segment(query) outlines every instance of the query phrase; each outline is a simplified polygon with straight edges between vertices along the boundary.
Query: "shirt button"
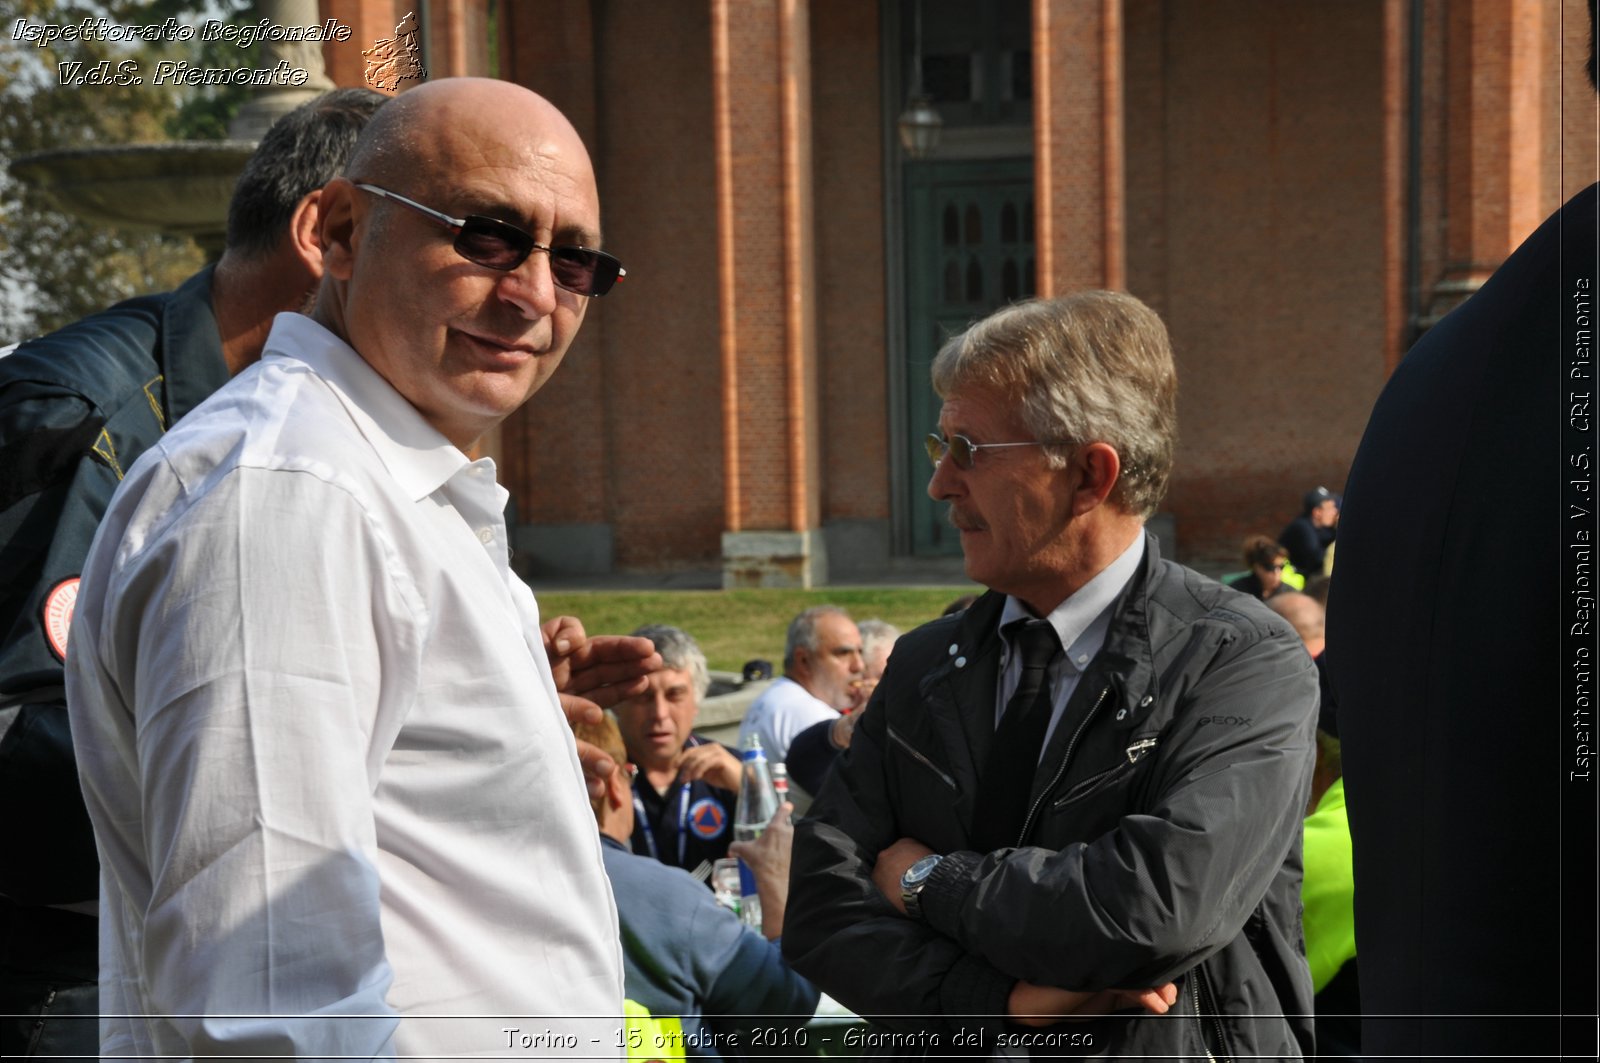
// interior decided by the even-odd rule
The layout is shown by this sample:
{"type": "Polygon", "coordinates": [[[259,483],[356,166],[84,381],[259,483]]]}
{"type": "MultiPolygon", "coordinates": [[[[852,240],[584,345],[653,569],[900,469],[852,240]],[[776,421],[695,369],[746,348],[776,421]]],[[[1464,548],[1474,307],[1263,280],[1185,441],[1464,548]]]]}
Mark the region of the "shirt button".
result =
{"type": "Polygon", "coordinates": [[[1080,654],[1076,659],[1076,663],[1081,667],[1087,664],[1089,660],[1089,656],[1086,654],[1080,654]]]}
{"type": "Polygon", "coordinates": [[[967,662],[965,656],[957,657],[954,663],[955,667],[959,668],[963,668],[967,662]]]}
{"type": "Polygon", "coordinates": [[[482,543],[487,544],[493,542],[494,536],[492,530],[487,528],[479,529],[478,537],[482,543]]]}
{"type": "Polygon", "coordinates": [[[953,643],[949,647],[949,655],[955,656],[958,652],[958,645],[953,643]]]}

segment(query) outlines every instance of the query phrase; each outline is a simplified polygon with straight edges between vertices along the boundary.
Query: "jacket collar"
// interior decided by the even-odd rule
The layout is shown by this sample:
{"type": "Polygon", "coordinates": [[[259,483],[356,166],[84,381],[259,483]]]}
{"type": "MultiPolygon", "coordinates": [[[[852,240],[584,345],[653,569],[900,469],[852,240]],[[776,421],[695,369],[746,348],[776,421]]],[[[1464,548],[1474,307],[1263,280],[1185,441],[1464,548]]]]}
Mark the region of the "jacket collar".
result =
{"type": "Polygon", "coordinates": [[[222,353],[222,341],[211,300],[211,284],[214,267],[208,266],[187,280],[173,292],[163,308],[160,358],[168,428],[230,379],[222,353]]]}
{"type": "MultiPolygon", "coordinates": [[[[975,779],[985,761],[994,736],[994,709],[1002,647],[998,624],[1007,598],[991,589],[962,614],[943,660],[920,682],[921,692],[942,740],[955,759],[968,758],[968,763],[951,765],[975,779]]],[[[1158,701],[1151,628],[1151,592],[1160,581],[1163,566],[1156,538],[1146,531],[1144,557],[1115,604],[1103,649],[1090,665],[1075,697],[1096,697],[1101,689],[1110,688],[1109,700],[1099,711],[1119,729],[1131,730],[1147,718],[1158,701]]],[[[1051,760],[1057,747],[1070,740],[1070,727],[1058,727],[1044,760],[1051,760]]]]}

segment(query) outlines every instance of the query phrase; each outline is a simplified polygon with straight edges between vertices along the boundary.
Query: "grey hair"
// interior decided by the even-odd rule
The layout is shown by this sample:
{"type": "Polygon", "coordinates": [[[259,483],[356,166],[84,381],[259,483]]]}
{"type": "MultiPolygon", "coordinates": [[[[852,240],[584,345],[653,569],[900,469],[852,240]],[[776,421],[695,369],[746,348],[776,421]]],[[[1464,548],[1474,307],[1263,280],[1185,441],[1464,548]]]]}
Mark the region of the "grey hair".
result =
{"type": "Polygon", "coordinates": [[[831,605],[817,605],[804,610],[791,621],[787,631],[783,663],[785,674],[793,670],[796,649],[803,648],[814,652],[818,647],[818,623],[824,616],[837,615],[849,620],[849,615],[844,609],[831,605]]]}
{"type": "Polygon", "coordinates": [[[862,639],[862,654],[864,660],[870,660],[880,644],[892,643],[900,637],[901,631],[882,619],[872,618],[858,622],[857,626],[862,639]]]}
{"type": "Polygon", "coordinates": [[[709,688],[710,680],[706,658],[694,639],[680,628],[662,624],[644,625],[632,632],[632,636],[650,639],[661,656],[666,669],[688,672],[697,700],[703,698],[709,688]]]}
{"type": "MultiPolygon", "coordinates": [[[[1177,439],[1177,380],[1172,350],[1165,326],[1151,308],[1127,293],[1089,290],[1046,301],[1032,300],[1004,308],[947,341],[932,363],[932,384],[941,399],[965,384],[994,388],[1018,402],[1024,423],[1039,440],[1068,440],[1074,445],[1103,441],[1116,449],[1122,468],[1110,499],[1125,511],[1148,519],[1167,491],[1177,439]]],[[[1044,448],[1053,467],[1065,467],[1074,448],[1070,445],[1044,448]]]]}

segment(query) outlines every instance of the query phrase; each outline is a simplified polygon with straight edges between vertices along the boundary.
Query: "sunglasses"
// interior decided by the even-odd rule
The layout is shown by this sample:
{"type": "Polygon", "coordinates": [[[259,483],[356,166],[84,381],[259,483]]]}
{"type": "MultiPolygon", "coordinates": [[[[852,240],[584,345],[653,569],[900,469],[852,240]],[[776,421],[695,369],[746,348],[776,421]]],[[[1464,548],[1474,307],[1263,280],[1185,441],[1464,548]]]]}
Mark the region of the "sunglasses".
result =
{"type": "Polygon", "coordinates": [[[979,444],[973,442],[963,435],[957,434],[947,437],[931,432],[925,439],[925,446],[929,459],[935,467],[948,455],[959,469],[968,470],[973,468],[976,455],[979,450],[1017,447],[1069,445],[1071,441],[1037,441],[979,444]]]}
{"type": "Polygon", "coordinates": [[[475,264],[499,271],[511,271],[520,266],[534,250],[548,253],[554,283],[565,290],[588,297],[604,296],[626,273],[619,260],[601,251],[573,245],[544,245],[537,243],[529,233],[505,221],[480,215],[455,218],[375,185],[356,182],[355,187],[406,206],[441,224],[455,234],[454,250],[463,258],[475,264]]]}

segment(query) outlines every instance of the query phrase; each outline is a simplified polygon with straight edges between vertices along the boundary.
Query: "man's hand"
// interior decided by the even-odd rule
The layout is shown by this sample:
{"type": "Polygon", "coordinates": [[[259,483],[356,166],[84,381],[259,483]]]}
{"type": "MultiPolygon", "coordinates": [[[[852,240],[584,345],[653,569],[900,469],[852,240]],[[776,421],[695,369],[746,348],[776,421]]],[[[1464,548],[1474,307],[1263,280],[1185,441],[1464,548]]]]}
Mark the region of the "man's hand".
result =
{"type": "MultiPolygon", "coordinates": [[[[576,747],[590,799],[601,798],[605,792],[605,784],[616,769],[616,763],[598,747],[581,740],[576,740],[576,747]]],[[[598,723],[603,717],[603,711],[600,706],[585,698],[563,693],[558,695],[563,710],[570,725],[598,723]]]]}
{"type": "Polygon", "coordinates": [[[714,742],[686,749],[679,763],[678,779],[683,782],[691,782],[702,779],[714,786],[737,794],[741,785],[742,769],[740,761],[722,745],[714,742]]]}
{"type": "Polygon", "coordinates": [[[843,751],[849,747],[855,726],[860,717],[860,712],[852,712],[841,716],[832,723],[829,732],[829,742],[836,750],[843,751]]]}
{"type": "Polygon", "coordinates": [[[922,857],[933,854],[933,850],[914,839],[902,838],[879,853],[872,872],[873,882],[890,902],[902,915],[906,914],[901,892],[901,879],[907,869],[922,857]]]}
{"type": "Polygon", "coordinates": [[[729,854],[743,861],[750,869],[755,879],[762,910],[762,934],[771,941],[781,936],[788,891],[790,858],[793,838],[792,814],[794,805],[786,801],[781,803],[758,839],[753,842],[735,842],[729,845],[729,854]]]}
{"type": "Polygon", "coordinates": [[[603,707],[608,707],[646,690],[646,676],[662,667],[662,661],[649,639],[619,636],[588,637],[581,622],[576,617],[560,616],[547,621],[540,628],[557,689],[560,693],[580,695],[603,707]]]}
{"type": "Polygon", "coordinates": [[[1044,1027],[1063,1020],[1084,1019],[1132,1007],[1142,1007],[1154,1014],[1164,1014],[1176,1000],[1177,992],[1175,984],[1169,983],[1155,988],[1139,990],[1106,990],[1095,992],[1077,992],[1018,980],[1011,991],[1008,1002],[1008,1018],[1019,1025],[1033,1027],[1044,1027]]]}

